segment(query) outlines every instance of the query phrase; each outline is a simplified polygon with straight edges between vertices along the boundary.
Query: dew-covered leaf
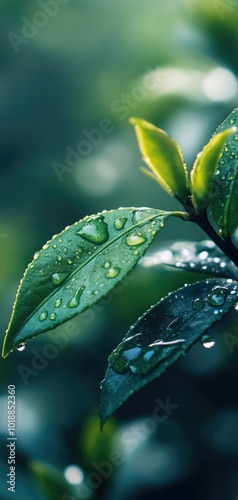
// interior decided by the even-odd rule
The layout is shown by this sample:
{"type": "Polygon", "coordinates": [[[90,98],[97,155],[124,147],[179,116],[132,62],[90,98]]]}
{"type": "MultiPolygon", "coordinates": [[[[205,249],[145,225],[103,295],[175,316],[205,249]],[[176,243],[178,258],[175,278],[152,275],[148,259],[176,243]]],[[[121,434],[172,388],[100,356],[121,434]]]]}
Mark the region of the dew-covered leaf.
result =
{"type": "Polygon", "coordinates": [[[191,174],[191,187],[193,204],[197,210],[204,210],[209,203],[213,192],[214,180],[214,175],[221,152],[228,137],[238,129],[235,128],[230,128],[212,137],[210,141],[197,156],[191,174]]]}
{"type": "Polygon", "coordinates": [[[45,244],[41,251],[37,252],[25,272],[20,284],[13,309],[12,315],[6,335],[3,350],[4,358],[14,347],[39,334],[56,327],[86,309],[108,293],[136,264],[144,254],[157,233],[173,213],[150,209],[123,208],[117,210],[105,211],[95,216],[87,217],[73,225],[68,227],[45,244]]]}
{"type": "Polygon", "coordinates": [[[188,176],[186,167],[180,147],[166,132],[146,121],[138,118],[131,118],[130,123],[134,125],[140,150],[142,154],[143,159],[152,172],[153,176],[166,191],[171,195],[176,197],[181,201],[186,201],[189,194],[188,187],[188,176]]]}
{"type": "Polygon", "coordinates": [[[212,325],[220,320],[229,310],[233,308],[237,300],[237,282],[227,279],[211,279],[186,286],[168,295],[157,304],[151,307],[130,329],[126,336],[109,357],[109,366],[101,386],[102,390],[101,399],[101,421],[102,425],[111,414],[130,396],[148,383],[161,375],[165,370],[182,356],[212,325]]]}
{"type": "MultiPolygon", "coordinates": [[[[238,152],[238,131],[234,131],[227,139],[222,155],[218,163],[217,169],[215,173],[215,179],[213,195],[210,207],[213,218],[220,228],[224,237],[233,235],[238,225],[238,152]]],[[[236,108],[217,129],[214,135],[215,135],[231,127],[238,127],[238,108],[236,108]]]]}
{"type": "Polygon", "coordinates": [[[150,254],[144,257],[140,260],[140,264],[144,267],[151,267],[163,264],[179,269],[183,269],[196,272],[223,277],[238,279],[238,272],[234,263],[230,261],[216,245],[212,240],[205,240],[201,242],[180,241],[173,244],[168,248],[150,254]]]}

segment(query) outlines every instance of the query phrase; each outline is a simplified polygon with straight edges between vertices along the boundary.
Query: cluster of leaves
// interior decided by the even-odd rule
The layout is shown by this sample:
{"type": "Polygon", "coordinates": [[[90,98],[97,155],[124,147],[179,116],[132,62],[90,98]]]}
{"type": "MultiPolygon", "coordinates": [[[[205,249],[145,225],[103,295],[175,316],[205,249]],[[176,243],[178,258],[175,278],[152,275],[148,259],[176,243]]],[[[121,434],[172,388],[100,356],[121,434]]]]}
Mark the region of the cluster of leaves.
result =
{"type": "Polygon", "coordinates": [[[20,348],[28,339],[54,328],[80,313],[106,295],[141,259],[156,235],[164,226],[170,217],[178,217],[185,221],[193,222],[199,225],[213,241],[196,244],[188,243],[174,245],[169,251],[160,253],[159,262],[206,273],[215,277],[187,286],[170,294],[148,310],[136,323],[109,357],[109,364],[102,386],[101,421],[102,425],[111,413],[123,403],[129,396],[165,371],[173,363],[178,359],[214,324],[230,311],[237,304],[237,273],[238,255],[232,237],[238,225],[238,129],[238,108],[218,127],[209,142],[197,156],[190,177],[181,151],[177,143],[162,130],[143,120],[133,118],[130,122],[134,125],[143,158],[148,167],[145,172],[155,180],[171,195],[178,199],[186,211],[167,212],[149,208],[121,208],[87,217],[64,230],[46,243],[29,264],[20,283],[3,347],[3,358],[15,348],[20,348]]]}

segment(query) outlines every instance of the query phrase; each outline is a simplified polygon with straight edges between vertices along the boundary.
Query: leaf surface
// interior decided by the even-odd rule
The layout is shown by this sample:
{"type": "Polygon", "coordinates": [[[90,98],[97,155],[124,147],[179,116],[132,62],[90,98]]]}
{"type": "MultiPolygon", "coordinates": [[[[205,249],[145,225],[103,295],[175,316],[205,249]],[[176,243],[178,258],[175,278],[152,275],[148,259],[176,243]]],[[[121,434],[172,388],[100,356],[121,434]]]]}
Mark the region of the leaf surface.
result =
{"type": "Polygon", "coordinates": [[[180,200],[186,201],[189,194],[188,187],[188,176],[186,167],[180,147],[166,132],[146,121],[138,118],[131,118],[130,123],[134,125],[140,150],[142,154],[143,159],[152,172],[154,177],[169,194],[176,197],[180,200]]]}
{"type": "MultiPolygon", "coordinates": [[[[238,141],[238,133],[236,129],[228,138],[221,157],[218,163],[218,167],[216,171],[213,195],[210,207],[212,215],[215,221],[220,228],[224,237],[232,236],[238,225],[238,141]]],[[[218,134],[223,131],[231,127],[238,127],[238,108],[236,108],[217,129],[214,135],[218,134]]]]}
{"type": "Polygon", "coordinates": [[[173,213],[150,209],[123,208],[117,210],[105,211],[95,216],[87,217],[73,225],[68,227],[45,244],[40,252],[36,252],[33,260],[26,270],[20,284],[13,309],[12,316],[7,331],[3,348],[3,357],[6,357],[11,350],[27,340],[39,334],[52,329],[83,311],[107,294],[136,264],[144,254],[157,233],[173,213]]]}
{"type": "Polygon", "coordinates": [[[212,137],[209,142],[197,156],[191,174],[191,183],[193,204],[197,210],[204,210],[209,203],[213,192],[214,182],[214,176],[219,158],[226,141],[233,132],[238,130],[236,129],[230,128],[212,137]]]}
{"type": "Polygon", "coordinates": [[[103,425],[107,418],[131,395],[159,376],[171,365],[187,352],[190,347],[214,324],[218,321],[233,308],[237,300],[237,282],[227,279],[211,279],[186,286],[168,295],[157,304],[151,307],[131,328],[120,344],[109,356],[109,366],[101,386],[102,390],[101,397],[101,424],[103,425]]]}
{"type": "Polygon", "coordinates": [[[234,279],[238,279],[238,272],[234,263],[230,261],[216,245],[212,240],[205,240],[200,242],[184,241],[180,241],[173,244],[167,249],[160,250],[142,258],[140,261],[140,265],[144,267],[154,267],[163,264],[180,269],[185,269],[190,271],[234,279]]]}

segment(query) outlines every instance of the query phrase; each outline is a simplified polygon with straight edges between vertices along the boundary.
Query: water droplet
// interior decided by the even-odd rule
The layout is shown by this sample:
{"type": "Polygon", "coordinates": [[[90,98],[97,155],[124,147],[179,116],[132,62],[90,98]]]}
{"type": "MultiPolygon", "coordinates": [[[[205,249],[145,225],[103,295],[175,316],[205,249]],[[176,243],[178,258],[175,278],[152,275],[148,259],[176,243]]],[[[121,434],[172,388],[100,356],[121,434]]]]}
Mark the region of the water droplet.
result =
{"type": "Polygon", "coordinates": [[[54,244],[51,246],[55,249],[58,247],[56,246],[58,245],[54,244]]]}
{"type": "Polygon", "coordinates": [[[204,251],[200,253],[199,256],[200,260],[206,260],[208,256],[209,255],[207,251],[204,251]]]}
{"type": "Polygon", "coordinates": [[[47,242],[44,246],[43,244],[43,249],[45,250],[49,248],[49,244],[47,242]]]}
{"type": "Polygon", "coordinates": [[[234,175],[233,171],[229,171],[227,175],[227,180],[231,181],[232,180],[234,179],[234,175]]]}
{"type": "Polygon", "coordinates": [[[132,234],[127,236],[126,241],[127,245],[132,246],[138,246],[142,244],[146,241],[146,238],[140,234],[132,234]]]}
{"type": "Polygon", "coordinates": [[[46,312],[42,312],[39,317],[39,321],[43,321],[47,319],[48,314],[47,310],[46,312]]]}
{"type": "Polygon", "coordinates": [[[108,268],[111,266],[111,262],[110,261],[106,261],[102,266],[102,267],[107,269],[108,268]]]}
{"type": "Polygon", "coordinates": [[[73,308],[77,307],[79,304],[81,296],[85,288],[86,287],[82,286],[78,288],[75,294],[72,299],[68,302],[68,307],[73,308]]]}
{"type": "Polygon", "coordinates": [[[35,253],[33,258],[35,259],[33,260],[37,260],[40,256],[40,252],[37,252],[35,253]]]}
{"type": "Polygon", "coordinates": [[[211,291],[208,295],[208,303],[213,306],[221,306],[225,303],[226,297],[229,293],[229,290],[226,288],[224,287],[214,286],[211,291]]]}
{"type": "Polygon", "coordinates": [[[128,219],[123,217],[119,217],[115,220],[114,225],[115,229],[119,230],[123,229],[127,220],[128,219]]]}
{"type": "Polygon", "coordinates": [[[60,298],[56,300],[55,305],[56,308],[60,307],[60,306],[62,302],[62,298],[61,300],[60,298]]]}
{"type": "Polygon", "coordinates": [[[238,302],[237,302],[234,307],[235,310],[238,311],[238,302]]]}
{"type": "Polygon", "coordinates": [[[51,319],[49,320],[55,320],[56,318],[56,314],[55,313],[51,313],[49,318],[51,319]]]}
{"type": "Polygon", "coordinates": [[[73,263],[71,259],[69,259],[67,260],[68,264],[72,265],[71,264],[73,263]]]}
{"type": "Polygon", "coordinates": [[[52,281],[53,286],[58,286],[62,284],[69,276],[71,274],[67,273],[54,273],[51,278],[51,283],[52,281]]]}
{"type": "Polygon", "coordinates": [[[233,138],[234,138],[235,141],[238,141],[238,134],[236,133],[233,138]]]}
{"type": "Polygon", "coordinates": [[[203,335],[201,339],[201,344],[202,342],[203,347],[207,348],[211,348],[214,347],[215,343],[216,343],[214,338],[208,335],[203,335]]]}
{"type": "Polygon", "coordinates": [[[108,278],[113,278],[117,276],[121,270],[119,267],[112,267],[107,271],[106,276],[108,278]]]}
{"type": "Polygon", "coordinates": [[[192,308],[195,312],[195,310],[197,311],[201,309],[204,305],[204,301],[202,299],[198,298],[197,298],[193,300],[192,304],[192,308]]]}
{"type": "Polygon", "coordinates": [[[138,338],[140,338],[141,334],[138,334],[133,337],[130,337],[126,339],[109,355],[108,359],[109,363],[113,370],[119,373],[125,373],[129,368],[129,364],[140,355],[142,349],[138,344],[138,338]]]}
{"type": "Polygon", "coordinates": [[[229,124],[232,125],[235,123],[235,119],[233,118],[232,117],[229,121],[229,124]]]}
{"type": "Polygon", "coordinates": [[[148,208],[144,207],[146,208],[141,208],[140,210],[136,210],[133,215],[133,219],[132,220],[133,224],[138,224],[136,223],[143,222],[146,218],[146,212],[148,212],[148,208]]]}
{"type": "Polygon", "coordinates": [[[19,344],[20,345],[16,348],[18,352],[19,350],[20,352],[24,350],[25,350],[26,344],[24,343],[23,343],[19,344]]]}
{"type": "Polygon", "coordinates": [[[58,261],[61,261],[62,259],[61,255],[60,257],[59,255],[57,258],[58,261]]]}
{"type": "Polygon", "coordinates": [[[108,228],[107,224],[103,221],[103,217],[98,217],[85,223],[83,227],[78,231],[75,233],[90,242],[95,244],[100,245],[104,243],[108,240],[109,237],[108,228]]]}

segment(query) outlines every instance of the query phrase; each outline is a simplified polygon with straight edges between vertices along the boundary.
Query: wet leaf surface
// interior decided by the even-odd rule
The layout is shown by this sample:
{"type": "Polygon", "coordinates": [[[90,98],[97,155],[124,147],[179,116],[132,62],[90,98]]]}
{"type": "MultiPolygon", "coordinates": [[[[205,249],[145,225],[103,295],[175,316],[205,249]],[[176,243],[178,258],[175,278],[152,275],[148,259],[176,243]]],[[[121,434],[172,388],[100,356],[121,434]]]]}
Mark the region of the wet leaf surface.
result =
{"type": "Polygon", "coordinates": [[[179,269],[183,269],[195,272],[224,277],[238,279],[238,272],[236,267],[211,240],[205,240],[199,243],[188,241],[174,243],[167,249],[161,250],[150,255],[146,256],[141,259],[140,264],[145,267],[151,267],[163,264],[179,269]]]}
{"type": "Polygon", "coordinates": [[[14,347],[24,348],[23,344],[26,340],[56,327],[86,309],[108,293],[136,264],[144,254],[157,233],[173,213],[150,209],[123,208],[117,210],[105,211],[94,216],[87,217],[64,230],[46,243],[40,251],[35,253],[33,261],[29,265],[25,272],[17,293],[12,315],[5,339],[3,354],[4,358],[14,347]]]}
{"type": "MultiPolygon", "coordinates": [[[[228,137],[216,171],[213,197],[211,204],[211,212],[214,219],[222,231],[224,237],[231,236],[238,226],[238,165],[238,131],[236,130],[228,137]]],[[[238,127],[238,108],[236,108],[216,130],[215,135],[231,127],[238,127]]]]}
{"type": "MultiPolygon", "coordinates": [[[[228,279],[211,279],[186,286],[170,294],[148,310],[130,329],[125,337],[109,357],[109,366],[101,386],[102,390],[101,399],[101,424],[103,425],[107,418],[127,399],[134,393],[159,376],[170,366],[187,352],[190,347],[214,324],[218,321],[233,308],[237,301],[237,282],[228,279]]],[[[206,338],[203,343],[213,342],[206,338]]]]}

